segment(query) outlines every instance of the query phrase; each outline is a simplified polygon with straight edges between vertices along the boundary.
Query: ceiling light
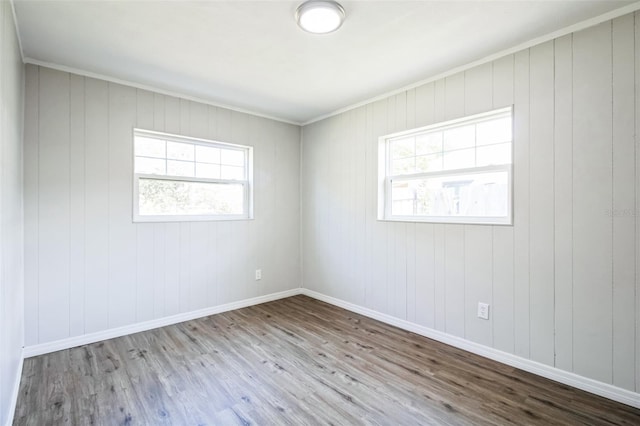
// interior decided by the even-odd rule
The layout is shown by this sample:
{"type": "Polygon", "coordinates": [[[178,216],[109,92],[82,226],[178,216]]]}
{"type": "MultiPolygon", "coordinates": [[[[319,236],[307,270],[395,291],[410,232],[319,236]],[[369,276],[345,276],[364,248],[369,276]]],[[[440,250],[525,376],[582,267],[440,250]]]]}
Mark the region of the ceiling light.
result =
{"type": "Polygon", "coordinates": [[[324,34],[332,32],[339,28],[344,20],[345,14],[343,7],[334,1],[309,0],[299,6],[296,11],[296,19],[299,26],[304,30],[311,33],[320,34],[324,34]]]}

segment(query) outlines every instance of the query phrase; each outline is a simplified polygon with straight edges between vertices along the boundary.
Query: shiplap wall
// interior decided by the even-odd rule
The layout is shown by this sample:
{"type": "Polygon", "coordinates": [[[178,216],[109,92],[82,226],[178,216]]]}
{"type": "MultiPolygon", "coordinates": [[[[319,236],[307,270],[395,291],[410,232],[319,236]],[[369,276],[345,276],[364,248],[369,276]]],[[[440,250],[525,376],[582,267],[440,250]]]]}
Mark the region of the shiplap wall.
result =
{"type": "Polygon", "coordinates": [[[311,290],[628,390],[640,391],[640,289],[637,282],[638,254],[639,153],[635,130],[639,123],[640,18],[633,14],[560,38],[304,127],[302,150],[302,190],[303,286],[311,290]],[[514,157],[514,226],[452,225],[377,221],[377,138],[382,135],[514,104],[515,112],[514,157]],[[489,322],[476,317],[478,301],[492,304],[489,322]]]}
{"type": "Polygon", "coordinates": [[[10,2],[4,0],[0,0],[0,425],[8,424],[17,390],[16,385],[20,377],[20,369],[24,339],[24,324],[23,203],[22,133],[23,123],[24,71],[10,2]]]}
{"type": "Polygon", "coordinates": [[[299,243],[299,165],[300,131],[299,127],[224,109],[28,64],[26,71],[25,178],[26,345],[35,345],[219,305],[299,287],[300,280],[299,243]],[[240,221],[166,223],[132,223],[132,131],[135,127],[254,146],[254,220],[240,221]],[[262,268],[262,281],[254,281],[254,270],[262,268]]]}

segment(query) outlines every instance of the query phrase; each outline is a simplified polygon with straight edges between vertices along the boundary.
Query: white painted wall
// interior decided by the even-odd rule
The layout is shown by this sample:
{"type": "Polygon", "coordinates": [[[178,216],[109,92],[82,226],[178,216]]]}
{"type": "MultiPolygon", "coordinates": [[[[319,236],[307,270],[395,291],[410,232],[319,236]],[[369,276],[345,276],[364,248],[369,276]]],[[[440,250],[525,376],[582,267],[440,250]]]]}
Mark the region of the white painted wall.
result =
{"type": "Polygon", "coordinates": [[[640,246],[638,215],[640,199],[640,153],[635,131],[640,125],[640,15],[631,14],[517,53],[304,127],[301,168],[303,272],[304,288],[480,344],[628,390],[640,392],[640,288],[638,281],[640,246]],[[382,135],[510,105],[515,105],[514,177],[514,226],[451,225],[376,221],[377,171],[377,138],[382,135]],[[491,303],[490,321],[477,319],[476,310],[478,301],[491,303]]]}
{"type": "Polygon", "coordinates": [[[108,330],[299,287],[300,280],[299,241],[299,163],[300,131],[298,127],[198,103],[28,64],[26,73],[25,178],[26,345],[31,346],[108,330]],[[250,221],[159,223],[132,223],[132,131],[135,127],[254,146],[255,219],[250,221]],[[262,268],[262,281],[254,281],[254,271],[262,268]]]}
{"type": "Polygon", "coordinates": [[[22,156],[23,152],[22,135],[23,123],[24,71],[15,28],[11,6],[7,0],[1,0],[0,5],[0,424],[5,425],[12,417],[13,405],[17,396],[17,385],[20,378],[24,340],[24,324],[23,221],[22,156]]]}

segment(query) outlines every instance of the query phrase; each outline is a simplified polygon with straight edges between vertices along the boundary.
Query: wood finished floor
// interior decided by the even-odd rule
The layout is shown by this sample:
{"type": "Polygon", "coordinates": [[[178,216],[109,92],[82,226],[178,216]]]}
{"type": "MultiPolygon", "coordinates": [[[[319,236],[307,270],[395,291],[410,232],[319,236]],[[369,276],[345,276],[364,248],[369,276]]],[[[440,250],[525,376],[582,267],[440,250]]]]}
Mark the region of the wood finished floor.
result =
{"type": "Polygon", "coordinates": [[[640,411],[471,354],[304,296],[297,296],[281,300],[25,360],[14,425],[254,425],[376,424],[385,425],[447,424],[456,425],[555,424],[640,425],[640,411]]]}

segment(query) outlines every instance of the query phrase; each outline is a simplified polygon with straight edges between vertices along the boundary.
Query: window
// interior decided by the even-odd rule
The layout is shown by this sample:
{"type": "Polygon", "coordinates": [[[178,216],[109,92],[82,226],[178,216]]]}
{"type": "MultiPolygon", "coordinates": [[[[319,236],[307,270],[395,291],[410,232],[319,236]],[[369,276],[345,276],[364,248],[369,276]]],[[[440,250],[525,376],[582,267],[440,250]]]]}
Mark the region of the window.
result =
{"type": "Polygon", "coordinates": [[[249,219],[252,215],[252,148],[250,147],[134,129],[134,221],[147,222],[249,219]]]}
{"type": "Polygon", "coordinates": [[[379,147],[379,194],[378,219],[386,220],[481,224],[512,224],[512,107],[502,109],[381,137],[379,147]]]}

